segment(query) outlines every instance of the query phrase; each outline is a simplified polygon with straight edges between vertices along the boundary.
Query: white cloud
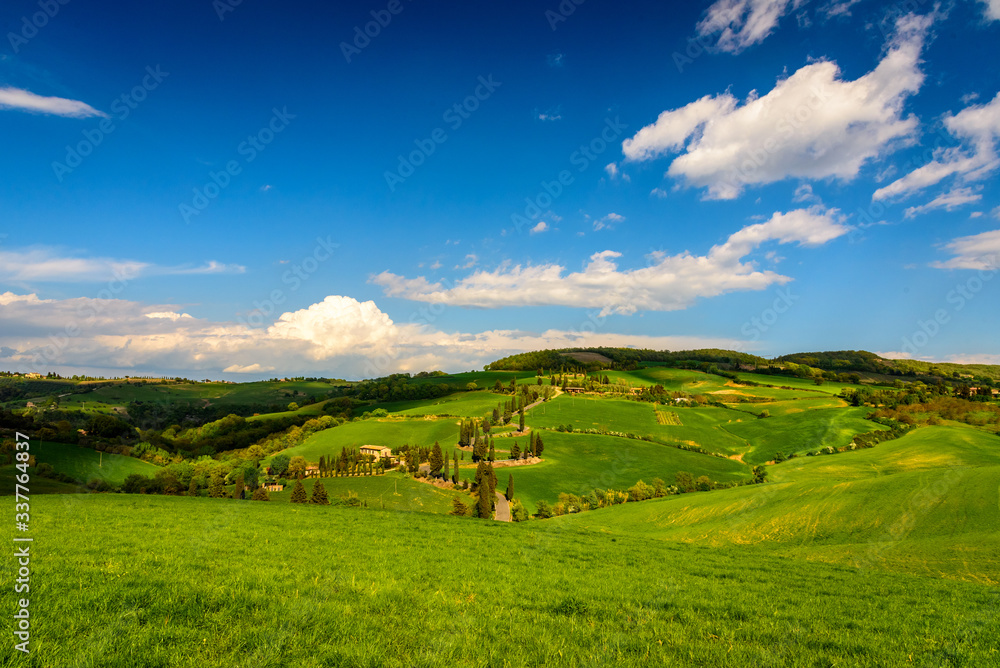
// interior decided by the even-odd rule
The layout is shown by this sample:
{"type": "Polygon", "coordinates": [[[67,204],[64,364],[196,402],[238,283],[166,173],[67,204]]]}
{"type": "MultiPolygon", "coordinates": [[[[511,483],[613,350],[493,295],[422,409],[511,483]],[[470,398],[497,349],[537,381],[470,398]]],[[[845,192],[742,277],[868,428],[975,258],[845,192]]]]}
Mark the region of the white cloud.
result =
{"type": "Polygon", "coordinates": [[[1000,139],[1000,92],[989,103],[969,106],[955,115],[946,114],[942,122],[950,134],[961,141],[961,146],[935,149],[933,161],[916,169],[886,186],[875,191],[872,199],[879,200],[894,197],[905,197],[937,183],[954,174],[965,180],[975,180],[983,178],[1000,167],[997,144],[1000,139]]]}
{"type": "Polygon", "coordinates": [[[213,322],[195,318],[149,318],[149,314],[176,313],[174,308],[120,300],[81,299],[43,300],[33,294],[21,295],[8,292],[0,295],[0,320],[6,324],[0,332],[0,352],[9,368],[27,370],[91,369],[108,375],[130,373],[262,375],[277,370],[286,375],[322,375],[355,378],[378,376],[396,372],[438,369],[457,371],[480,367],[493,359],[524,350],[578,346],[633,346],[658,349],[677,349],[711,347],[744,349],[744,343],[732,339],[689,336],[637,336],[598,332],[493,330],[476,333],[446,332],[415,324],[396,324],[371,301],[361,302],[345,296],[332,296],[307,308],[285,313],[269,328],[251,328],[241,324],[213,322]]]}
{"type": "Polygon", "coordinates": [[[469,253],[465,257],[465,264],[459,265],[455,265],[454,269],[467,269],[471,268],[477,264],[478,260],[478,255],[469,253]]]}
{"type": "Polygon", "coordinates": [[[969,217],[972,219],[979,218],[983,216],[983,212],[981,211],[975,211],[971,212],[969,217]]]}
{"type": "Polygon", "coordinates": [[[65,98],[40,96],[27,90],[10,87],[0,87],[0,109],[7,109],[55,115],[73,118],[106,117],[106,114],[82,102],[65,98]]]}
{"type": "Polygon", "coordinates": [[[537,234],[545,232],[550,229],[548,225],[545,221],[541,221],[529,230],[530,235],[537,234]]]}
{"type": "Polygon", "coordinates": [[[971,188],[963,187],[965,188],[955,188],[948,192],[942,194],[927,203],[918,206],[908,207],[904,213],[906,218],[911,218],[917,215],[938,209],[944,209],[949,212],[960,206],[982,200],[982,195],[974,192],[971,188]]]}
{"type": "Polygon", "coordinates": [[[801,246],[819,246],[848,232],[837,211],[814,208],[775,213],[767,222],[747,226],[731,235],[725,243],[712,247],[706,256],[694,256],[687,252],[671,256],[664,254],[652,257],[648,267],[621,271],[615,262],[622,254],[611,250],[594,253],[582,271],[567,273],[565,267],[556,264],[503,266],[493,271],[479,270],[448,289],[423,277],[410,279],[387,272],[372,277],[370,281],[383,287],[386,295],[425,302],[488,308],[535,305],[558,305],[589,308],[600,307],[602,314],[616,313],[627,314],[642,310],[666,311],[684,309],[698,299],[743,290],[762,290],[773,284],[783,284],[793,279],[770,271],[758,271],[753,262],[742,260],[765,242],[797,243],[801,246]]]}
{"type": "Polygon", "coordinates": [[[664,190],[660,188],[654,188],[650,193],[650,195],[659,198],[663,199],[668,197],[668,193],[664,190]]]}
{"type": "Polygon", "coordinates": [[[793,195],[793,202],[800,203],[806,203],[821,204],[822,202],[820,198],[814,193],[810,184],[801,184],[796,189],[793,195]]]}
{"type": "Polygon", "coordinates": [[[430,269],[432,270],[436,270],[440,269],[443,265],[440,261],[436,261],[430,265],[430,269]]]}
{"type": "Polygon", "coordinates": [[[593,224],[593,230],[598,231],[604,229],[614,229],[615,225],[625,220],[625,217],[619,214],[612,212],[601,218],[594,221],[593,224]]]}
{"type": "Polygon", "coordinates": [[[828,18],[843,16],[850,16],[852,7],[861,0],[842,0],[838,1],[832,0],[826,5],[822,7],[818,10],[828,18]]]}
{"type": "Polygon", "coordinates": [[[725,52],[738,53],[750,46],[762,42],[772,31],[780,19],[793,5],[797,7],[803,0],[724,0],[717,0],[707,11],[705,16],[697,25],[698,35],[703,38],[720,33],[715,47],[725,52]]]}
{"type": "Polygon", "coordinates": [[[608,175],[613,179],[619,174],[618,169],[616,163],[610,163],[605,166],[605,170],[608,175]]]}
{"type": "Polygon", "coordinates": [[[988,19],[995,20],[1000,20],[1000,0],[980,0],[984,6],[983,9],[985,15],[988,19]]]}
{"type": "Polygon", "coordinates": [[[197,267],[178,266],[168,267],[132,260],[95,257],[74,257],[59,253],[56,249],[44,246],[20,250],[0,251],[0,281],[21,283],[32,282],[98,282],[112,280],[130,280],[144,276],[159,275],[209,274],[228,273],[243,273],[245,268],[238,265],[228,265],[212,261],[197,267]]]}
{"type": "Polygon", "coordinates": [[[997,270],[1000,266],[1000,230],[993,230],[974,235],[957,238],[943,246],[955,256],[944,262],[934,262],[931,266],[936,268],[949,269],[997,270]]]}
{"type": "Polygon", "coordinates": [[[256,363],[247,365],[242,365],[234,364],[222,370],[225,373],[257,373],[274,371],[275,367],[266,367],[256,363]]]}
{"type": "Polygon", "coordinates": [[[843,80],[837,64],[827,60],[805,65],[761,97],[754,91],[742,103],[729,92],[702,98],[680,108],[663,112],[656,121],[623,142],[623,152],[628,160],[648,160],[667,153],[680,153],[670,165],[666,175],[706,189],[708,198],[729,200],[738,196],[746,185],[765,184],[789,178],[811,179],[836,178],[850,181],[866,162],[886,154],[902,143],[910,141],[918,124],[916,117],[903,115],[905,99],[919,90],[925,78],[919,68],[921,49],[933,18],[908,15],[897,20],[896,31],[881,62],[870,72],[853,81],[843,80]]]}

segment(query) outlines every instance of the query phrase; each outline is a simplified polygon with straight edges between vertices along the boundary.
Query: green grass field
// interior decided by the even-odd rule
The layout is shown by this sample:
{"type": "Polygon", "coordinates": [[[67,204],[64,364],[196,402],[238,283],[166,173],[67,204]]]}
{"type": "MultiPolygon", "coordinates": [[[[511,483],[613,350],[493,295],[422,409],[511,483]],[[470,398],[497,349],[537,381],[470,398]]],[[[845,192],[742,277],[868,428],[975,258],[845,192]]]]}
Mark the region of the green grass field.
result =
{"type": "Polygon", "coordinates": [[[457,443],[459,432],[459,420],[447,418],[438,419],[416,418],[401,419],[397,418],[384,418],[352,422],[314,434],[302,444],[284,451],[289,456],[302,456],[312,462],[318,461],[320,456],[338,455],[343,447],[356,448],[366,444],[395,447],[404,444],[430,446],[437,440],[444,447],[450,448],[457,443]]]}
{"type": "MultiPolygon", "coordinates": [[[[650,539],[638,532],[600,533],[573,524],[583,516],[518,525],[412,513],[169,497],[96,495],[81,497],[40,497],[33,501],[31,606],[32,656],[26,660],[4,652],[4,666],[303,666],[716,666],[995,666],[1000,599],[995,587],[777,557],[760,550],[729,547],[705,548],[650,539]]],[[[4,586],[0,604],[14,610],[13,588],[4,586]]],[[[11,550],[3,556],[5,572],[14,572],[11,550]]]]}
{"type": "Polygon", "coordinates": [[[436,399],[380,403],[370,408],[383,408],[391,413],[406,416],[437,415],[451,415],[465,417],[482,417],[488,414],[501,403],[510,399],[510,395],[501,395],[486,391],[459,392],[436,399]]]}
{"type": "Polygon", "coordinates": [[[966,427],[927,427],[869,449],[826,456],[797,458],[769,468],[770,483],[704,493],[695,493],[604,509],[556,519],[576,527],[626,534],[634,532],[667,540],[720,546],[735,545],[766,547],[773,553],[833,562],[1000,584],[1000,498],[1000,438],[966,427]]]}
{"type": "Polygon", "coordinates": [[[724,429],[749,443],[751,447],[744,459],[748,463],[757,464],[772,460],[778,451],[786,454],[812,452],[828,446],[836,448],[848,445],[855,434],[885,429],[879,425],[863,418],[870,410],[857,408],[816,408],[798,413],[787,413],[763,419],[752,418],[736,423],[724,425],[724,429]]]}
{"type": "MultiPolygon", "coordinates": [[[[429,484],[418,482],[401,473],[391,472],[381,476],[329,477],[321,479],[324,487],[331,499],[353,493],[370,508],[397,511],[415,511],[431,513],[446,514],[452,510],[452,500],[456,495],[469,507],[474,501],[473,497],[461,492],[437,488],[429,484]]],[[[290,485],[282,491],[270,493],[271,502],[286,503],[290,501],[291,489],[290,485]]],[[[303,480],[307,492],[311,493],[314,480],[303,480]]]]}
{"type": "Polygon", "coordinates": [[[497,475],[503,489],[510,473],[514,474],[516,497],[521,499],[533,513],[538,500],[556,501],[559,493],[586,494],[596,488],[626,489],[641,479],[648,483],[659,477],[671,485],[677,471],[687,471],[697,477],[703,475],[720,482],[725,482],[749,478],[751,473],[746,466],[736,461],[683,450],[665,445],[638,440],[599,435],[571,434],[547,431],[543,433],[545,447],[542,462],[534,465],[497,469],[497,475]]]}
{"type": "MultiPolygon", "coordinates": [[[[159,469],[156,465],[131,457],[106,453],[101,453],[91,449],[68,444],[32,441],[30,451],[36,458],[37,464],[46,463],[51,464],[55,472],[66,474],[84,482],[94,479],[102,480],[114,485],[120,485],[127,476],[134,473],[151,476],[159,469]]],[[[7,485],[8,477],[12,480],[15,473],[13,465],[0,468],[1,494],[13,494],[13,484],[7,485]]],[[[32,475],[32,484],[36,491],[42,492],[43,488],[37,486],[49,483],[57,488],[67,484],[56,481],[49,481],[39,476],[32,475]]]]}
{"type": "Polygon", "coordinates": [[[746,450],[746,441],[725,430],[721,426],[737,420],[753,420],[752,416],[735,411],[713,407],[697,408],[668,408],[680,418],[682,425],[662,425],[657,422],[655,411],[666,407],[645,402],[600,398],[593,395],[570,396],[564,394],[536,407],[529,412],[526,422],[529,426],[553,429],[561,425],[571,425],[576,429],[598,429],[653,437],[663,442],[678,442],[702,447],[710,451],[726,454],[736,454],[746,450]]]}

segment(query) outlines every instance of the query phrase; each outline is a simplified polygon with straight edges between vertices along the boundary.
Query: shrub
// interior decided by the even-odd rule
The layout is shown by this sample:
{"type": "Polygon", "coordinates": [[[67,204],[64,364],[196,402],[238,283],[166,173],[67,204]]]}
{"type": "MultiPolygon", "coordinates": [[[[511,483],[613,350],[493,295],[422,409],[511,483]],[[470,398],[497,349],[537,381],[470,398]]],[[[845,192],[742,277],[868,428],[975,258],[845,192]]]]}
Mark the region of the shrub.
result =
{"type": "Polygon", "coordinates": [[[535,517],[539,519],[545,519],[553,517],[553,511],[549,504],[544,500],[540,500],[537,505],[535,517]]]}

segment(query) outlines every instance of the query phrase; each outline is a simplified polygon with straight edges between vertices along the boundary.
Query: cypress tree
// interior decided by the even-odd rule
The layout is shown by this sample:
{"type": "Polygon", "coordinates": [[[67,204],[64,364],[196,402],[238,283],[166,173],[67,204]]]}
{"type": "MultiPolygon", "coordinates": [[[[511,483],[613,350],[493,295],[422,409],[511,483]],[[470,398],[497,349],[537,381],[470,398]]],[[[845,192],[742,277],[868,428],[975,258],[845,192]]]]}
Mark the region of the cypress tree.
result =
{"type": "Polygon", "coordinates": [[[213,474],[209,489],[209,496],[212,498],[221,498],[225,496],[225,492],[221,476],[217,474],[213,474]]]}
{"type": "Polygon", "coordinates": [[[495,461],[495,454],[494,447],[492,439],[491,438],[490,443],[488,457],[488,461],[492,462],[495,461]]]}
{"type": "Polygon", "coordinates": [[[266,489],[262,486],[256,489],[253,493],[252,498],[253,501],[270,501],[269,495],[266,489]]]}
{"type": "Polygon", "coordinates": [[[523,403],[519,410],[519,432],[523,432],[525,428],[525,413],[523,403]]]}
{"type": "Polygon", "coordinates": [[[508,501],[513,501],[514,495],[514,486],[513,475],[509,473],[509,476],[505,495],[508,501]]]}
{"type": "Polygon", "coordinates": [[[441,471],[444,462],[441,449],[439,443],[435,441],[429,460],[430,472],[432,476],[437,476],[441,471]]]}
{"type": "Polygon", "coordinates": [[[306,491],[302,483],[301,479],[296,479],[295,485],[292,491],[290,499],[291,503],[307,503],[308,499],[306,491]]]}
{"type": "Polygon", "coordinates": [[[443,480],[447,481],[449,477],[449,458],[445,456],[443,459],[443,471],[441,476],[443,480]]]}
{"type": "Polygon", "coordinates": [[[484,519],[492,519],[492,503],[489,497],[492,495],[488,485],[484,485],[479,488],[479,496],[477,502],[477,516],[484,519]]]}
{"type": "Polygon", "coordinates": [[[520,454],[520,449],[515,440],[510,450],[510,457],[508,458],[515,460],[519,458],[520,454]]]}
{"type": "Polygon", "coordinates": [[[544,448],[541,435],[539,435],[536,440],[535,447],[535,456],[541,457],[544,448]]]}
{"type": "Polygon", "coordinates": [[[240,471],[237,476],[235,480],[235,484],[232,498],[237,499],[245,499],[245,482],[244,475],[242,471],[240,471]]]}
{"type": "Polygon", "coordinates": [[[310,503],[320,505],[328,505],[330,504],[326,490],[321,481],[318,478],[314,483],[310,503]]]}
{"type": "Polygon", "coordinates": [[[460,473],[459,472],[459,461],[458,454],[456,451],[454,454],[454,467],[452,477],[452,481],[455,485],[458,483],[460,473]]]}

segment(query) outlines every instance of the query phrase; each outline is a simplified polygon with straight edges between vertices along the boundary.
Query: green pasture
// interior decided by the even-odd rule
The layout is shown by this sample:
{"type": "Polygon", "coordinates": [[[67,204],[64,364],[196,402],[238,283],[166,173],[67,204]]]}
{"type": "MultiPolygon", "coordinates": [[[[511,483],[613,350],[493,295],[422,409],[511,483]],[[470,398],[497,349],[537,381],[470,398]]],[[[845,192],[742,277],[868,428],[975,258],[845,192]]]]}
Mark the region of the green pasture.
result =
{"type": "Polygon", "coordinates": [[[573,434],[545,431],[543,435],[544,443],[543,461],[539,464],[497,469],[498,478],[504,488],[509,473],[513,473],[515,480],[515,496],[525,502],[533,513],[539,500],[556,501],[559,493],[586,494],[596,488],[625,490],[641,479],[648,483],[659,477],[671,485],[677,471],[687,471],[696,477],[705,475],[719,483],[749,478],[749,469],[737,461],[684,450],[658,443],[600,435],[573,434]]]}
{"type": "MultiPolygon", "coordinates": [[[[583,515],[524,525],[415,513],[177,497],[90,495],[65,504],[59,496],[39,497],[32,502],[31,657],[15,659],[8,649],[4,665],[135,667],[140,666],[441,666],[839,666],[994,666],[1000,601],[996,587],[785,558],[739,546],[708,548],[650,539],[640,531],[607,533],[580,528],[583,515]]],[[[4,587],[0,606],[14,610],[14,588],[4,587]]],[[[15,571],[13,550],[3,556],[5,573],[15,571]]]]}
{"type": "Polygon", "coordinates": [[[444,448],[450,448],[457,444],[459,433],[459,420],[448,418],[435,419],[425,418],[373,418],[367,420],[346,423],[340,426],[315,433],[300,445],[282,452],[290,456],[302,456],[311,462],[318,461],[319,457],[339,454],[343,447],[357,448],[363,445],[381,445],[396,447],[406,444],[431,447],[436,440],[444,448]]]}
{"type": "Polygon", "coordinates": [[[860,408],[816,408],[799,413],[787,413],[763,419],[750,418],[741,422],[724,425],[724,429],[749,443],[750,448],[745,458],[746,463],[757,464],[771,460],[778,451],[785,454],[813,452],[828,446],[836,448],[848,445],[855,434],[879,430],[886,428],[863,418],[871,410],[860,408]]]}
{"type": "Polygon", "coordinates": [[[625,534],[637,534],[703,545],[757,547],[773,553],[819,561],[843,563],[864,569],[885,569],[1000,584],[1000,497],[1000,438],[966,427],[927,427],[869,449],[824,456],[800,457],[768,468],[770,482],[724,490],[687,494],[620,506],[554,519],[571,527],[625,534]]]}
{"type": "Polygon", "coordinates": [[[572,426],[576,429],[598,429],[653,437],[661,441],[697,445],[709,451],[727,454],[735,454],[746,450],[746,441],[721,428],[733,421],[754,419],[751,415],[717,407],[680,408],[630,400],[602,398],[595,395],[572,396],[564,394],[534,408],[527,414],[526,423],[529,427],[554,429],[560,425],[572,426]],[[656,409],[675,411],[682,425],[659,425],[655,416],[656,409]]]}

